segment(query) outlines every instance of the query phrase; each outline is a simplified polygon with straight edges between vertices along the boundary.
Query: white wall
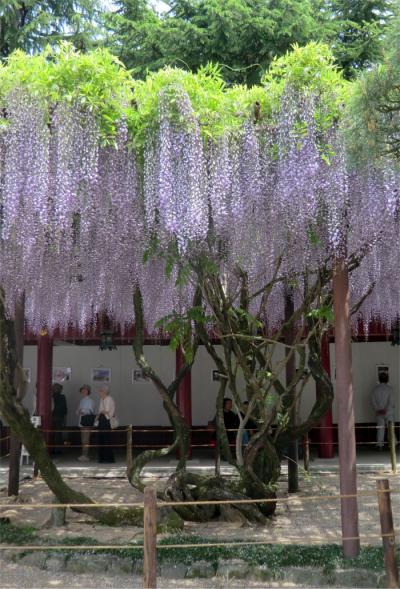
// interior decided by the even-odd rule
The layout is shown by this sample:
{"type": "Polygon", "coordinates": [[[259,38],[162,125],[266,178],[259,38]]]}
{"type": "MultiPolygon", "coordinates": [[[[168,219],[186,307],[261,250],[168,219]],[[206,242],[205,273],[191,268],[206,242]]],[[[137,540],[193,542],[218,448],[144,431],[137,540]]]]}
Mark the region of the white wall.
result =
{"type": "MultiPolygon", "coordinates": [[[[377,364],[389,364],[390,383],[393,387],[395,391],[396,401],[396,420],[400,419],[400,396],[399,381],[400,359],[400,346],[391,346],[390,342],[358,342],[352,344],[353,376],[353,387],[355,403],[355,418],[356,422],[375,422],[375,415],[370,402],[370,394],[372,389],[377,383],[377,364]]],[[[334,344],[330,344],[331,372],[334,386],[335,388],[335,355],[334,344]]],[[[336,421],[336,405],[334,402],[333,409],[333,413],[334,421],[336,421]]]]}
{"type": "MultiPolygon", "coordinates": [[[[79,402],[79,387],[85,383],[91,384],[91,369],[104,367],[111,369],[111,393],[116,402],[117,414],[122,424],[131,423],[135,425],[168,425],[168,420],[158,393],[151,383],[132,383],[132,371],[136,366],[131,346],[120,346],[114,351],[101,351],[95,346],[57,345],[53,348],[53,367],[71,367],[73,377],[64,386],[68,404],[68,425],[73,425],[77,423],[75,411],[79,402]]],[[[400,397],[399,393],[400,347],[394,347],[385,342],[364,342],[352,344],[353,360],[353,376],[355,400],[355,417],[357,422],[374,421],[374,415],[370,405],[369,394],[376,381],[376,364],[388,364],[390,368],[390,380],[395,389],[397,398],[397,419],[400,420],[400,397]]],[[[214,363],[201,345],[192,370],[192,412],[194,425],[204,425],[214,417],[218,383],[212,380],[212,372],[215,368],[214,363]]],[[[145,346],[145,352],[149,361],[167,384],[172,380],[175,368],[175,355],[168,346],[145,346]]],[[[24,402],[28,409],[32,412],[36,378],[37,346],[25,346],[24,355],[24,366],[31,370],[31,381],[28,385],[28,392],[24,402]]],[[[300,414],[302,418],[307,416],[315,400],[315,385],[311,379],[304,392],[300,408],[300,414]]],[[[330,348],[332,377],[334,382],[335,368],[334,344],[330,348]]],[[[284,347],[280,347],[275,357],[278,362],[282,357],[284,347]]],[[[336,420],[336,408],[334,402],[334,420],[336,420]]],[[[93,392],[93,397],[98,404],[97,396],[93,392]]],[[[217,352],[222,352],[217,345],[217,352]]]]}
{"type": "Polygon", "coordinates": [[[30,372],[30,381],[27,385],[26,396],[25,394],[24,403],[28,410],[32,414],[35,407],[35,398],[37,375],[37,345],[30,345],[28,346],[24,346],[24,359],[23,363],[25,368],[29,368],[30,372]]]}

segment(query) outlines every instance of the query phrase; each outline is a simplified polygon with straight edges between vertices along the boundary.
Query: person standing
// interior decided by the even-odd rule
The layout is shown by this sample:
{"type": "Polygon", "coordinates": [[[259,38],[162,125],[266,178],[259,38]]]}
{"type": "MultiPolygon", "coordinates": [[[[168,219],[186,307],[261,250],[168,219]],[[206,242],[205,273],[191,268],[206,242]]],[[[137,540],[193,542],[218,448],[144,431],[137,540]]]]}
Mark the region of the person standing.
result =
{"type": "Polygon", "coordinates": [[[115,403],[109,392],[109,387],[106,385],[102,385],[96,390],[100,398],[100,403],[96,421],[98,422],[98,445],[99,443],[98,459],[100,463],[111,463],[115,462],[114,453],[112,446],[111,425],[111,418],[115,417],[115,403]]]}
{"type": "Polygon", "coordinates": [[[53,408],[52,411],[52,427],[55,431],[54,436],[54,445],[52,453],[55,454],[62,454],[63,434],[61,429],[65,427],[66,423],[67,411],[68,413],[66,398],[64,394],[62,393],[63,387],[60,383],[54,383],[52,387],[53,408]]]}
{"type": "Polygon", "coordinates": [[[81,434],[82,454],[78,458],[79,461],[89,461],[89,450],[91,430],[94,424],[95,416],[95,405],[93,400],[90,396],[91,391],[90,386],[85,384],[80,389],[81,398],[77,412],[79,419],[79,426],[81,429],[81,434]]]}
{"type": "Polygon", "coordinates": [[[376,444],[377,448],[383,448],[384,444],[385,428],[388,422],[395,421],[395,400],[393,388],[388,384],[389,378],[387,372],[382,372],[378,374],[379,384],[374,387],[371,393],[371,403],[376,415],[377,429],[377,437],[376,444]]]}

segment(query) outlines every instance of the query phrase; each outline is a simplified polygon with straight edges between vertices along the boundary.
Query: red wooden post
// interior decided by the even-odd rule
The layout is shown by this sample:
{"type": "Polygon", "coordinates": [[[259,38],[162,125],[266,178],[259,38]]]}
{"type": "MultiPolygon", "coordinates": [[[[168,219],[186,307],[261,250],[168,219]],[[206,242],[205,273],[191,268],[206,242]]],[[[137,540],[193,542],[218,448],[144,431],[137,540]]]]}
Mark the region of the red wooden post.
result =
{"type": "MultiPolygon", "coordinates": [[[[183,417],[191,429],[192,425],[192,409],[191,386],[191,370],[189,370],[180,382],[177,392],[176,400],[177,406],[183,417]]],[[[182,350],[179,346],[176,351],[176,374],[177,376],[185,363],[182,350]]],[[[192,450],[190,446],[189,458],[192,458],[192,450]]]]}
{"type": "Polygon", "coordinates": [[[351,495],[351,497],[341,497],[341,512],[343,553],[347,559],[359,555],[360,545],[359,537],[358,518],[356,460],[355,428],[352,379],[351,330],[350,321],[349,287],[348,272],[343,258],[336,261],[333,282],[333,288],[335,331],[336,379],[336,394],[338,421],[339,453],[340,495],[351,495]]]}
{"type": "MultiPolygon", "coordinates": [[[[319,431],[319,440],[320,444],[318,452],[320,458],[333,458],[334,456],[333,424],[332,407],[330,408],[321,420],[320,425],[321,429],[319,431]]],[[[321,345],[321,356],[323,368],[329,376],[331,375],[330,364],[329,338],[325,335],[322,340],[321,345]]],[[[317,385],[317,397],[318,395],[318,387],[317,385]]]]}
{"type": "Polygon", "coordinates": [[[386,587],[395,589],[399,588],[399,575],[396,558],[395,537],[389,483],[389,479],[381,479],[376,481],[377,487],[382,537],[384,553],[384,558],[386,574],[386,587]]]}
{"type": "MultiPolygon", "coordinates": [[[[19,495],[20,462],[21,450],[21,441],[10,431],[10,453],[9,466],[8,489],[8,496],[19,495]]],[[[24,340],[25,297],[24,292],[21,297],[17,300],[15,308],[14,324],[15,334],[15,345],[16,359],[20,367],[23,367],[24,340]]],[[[14,382],[18,399],[22,399],[24,395],[24,387],[17,370],[14,378],[14,382]]]]}
{"type": "MultiPolygon", "coordinates": [[[[41,418],[41,423],[42,429],[48,432],[51,426],[51,415],[52,401],[51,397],[52,377],[52,341],[47,332],[48,331],[42,331],[38,338],[37,369],[37,389],[36,408],[37,413],[41,418]]],[[[45,439],[49,444],[49,433],[45,433],[45,439]]]]}
{"type": "Polygon", "coordinates": [[[156,492],[153,487],[145,487],[144,494],[144,539],[143,543],[144,549],[144,563],[143,567],[144,577],[144,581],[143,585],[144,589],[156,589],[157,579],[157,513],[156,492]]]}

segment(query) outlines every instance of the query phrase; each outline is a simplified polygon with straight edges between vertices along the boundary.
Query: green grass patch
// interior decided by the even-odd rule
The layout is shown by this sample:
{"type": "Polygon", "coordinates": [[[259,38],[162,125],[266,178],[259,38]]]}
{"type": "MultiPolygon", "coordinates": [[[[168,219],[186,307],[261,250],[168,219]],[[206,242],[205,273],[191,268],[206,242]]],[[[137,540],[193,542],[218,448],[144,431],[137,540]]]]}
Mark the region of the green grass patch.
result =
{"type": "MultiPolygon", "coordinates": [[[[158,550],[158,562],[167,562],[182,563],[189,565],[201,560],[205,560],[217,566],[219,560],[237,558],[242,559],[254,566],[263,565],[276,572],[288,566],[321,568],[328,573],[338,568],[351,568],[383,571],[383,549],[379,546],[365,546],[361,548],[359,557],[351,559],[344,559],[340,545],[296,545],[292,546],[275,544],[257,545],[242,544],[226,546],[201,546],[189,548],[162,548],[158,550]]],[[[40,538],[33,527],[25,526],[17,527],[10,523],[0,522],[0,542],[12,545],[43,545],[44,550],[50,554],[61,553],[71,556],[82,554],[110,554],[121,557],[129,557],[135,560],[142,558],[142,542],[133,543],[131,548],[99,550],[93,549],[84,550],[85,545],[95,546],[101,544],[93,538],[83,536],[63,538],[40,538]],[[46,545],[68,546],[77,545],[82,546],[82,550],[77,551],[65,550],[46,550],[46,545]]],[[[200,537],[181,534],[174,534],[159,540],[159,545],[209,544],[215,540],[200,537]]],[[[396,553],[400,559],[400,547],[396,553]]]]}
{"type": "MultiPolygon", "coordinates": [[[[195,547],[182,549],[178,548],[162,549],[158,550],[158,560],[165,561],[181,562],[188,564],[200,560],[206,560],[216,565],[220,559],[240,558],[254,565],[266,565],[270,568],[275,570],[289,566],[318,567],[328,572],[337,568],[354,568],[374,570],[383,570],[383,549],[378,546],[365,546],[361,548],[360,556],[353,559],[343,559],[341,545],[282,545],[276,544],[256,545],[244,544],[240,546],[195,547]]],[[[158,544],[205,544],[214,542],[212,540],[194,536],[176,535],[161,540],[158,544]]],[[[400,556],[400,548],[397,555],[400,556]]],[[[236,541],[240,544],[240,540],[236,541]]]]}
{"type": "Polygon", "coordinates": [[[5,543],[15,545],[19,545],[32,544],[32,542],[36,542],[38,537],[37,532],[35,528],[30,526],[15,526],[12,524],[4,521],[0,521],[0,543],[5,543]]]}

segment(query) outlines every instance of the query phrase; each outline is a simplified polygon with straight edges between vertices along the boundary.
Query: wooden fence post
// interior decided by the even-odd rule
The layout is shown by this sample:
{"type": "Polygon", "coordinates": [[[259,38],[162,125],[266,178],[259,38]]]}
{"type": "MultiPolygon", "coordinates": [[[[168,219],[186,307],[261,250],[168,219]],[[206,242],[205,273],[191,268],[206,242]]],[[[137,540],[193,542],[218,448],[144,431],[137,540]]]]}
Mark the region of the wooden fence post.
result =
{"type": "Polygon", "coordinates": [[[304,437],[304,471],[309,472],[310,453],[309,448],[309,437],[307,432],[304,437]]]}
{"type": "Polygon", "coordinates": [[[376,481],[378,494],[378,503],[379,507],[381,528],[386,576],[386,587],[391,588],[399,588],[399,578],[396,559],[395,548],[395,536],[393,522],[391,503],[389,483],[388,479],[380,479],[376,481]]]}
{"type": "Polygon", "coordinates": [[[396,424],[392,421],[391,420],[388,424],[388,430],[389,444],[391,459],[392,473],[395,474],[397,473],[397,465],[396,448],[395,425],[396,424]]]}
{"type": "Polygon", "coordinates": [[[132,461],[133,432],[132,425],[130,424],[128,425],[127,434],[127,471],[129,472],[132,467],[133,459],[132,461]]]}
{"type": "Polygon", "coordinates": [[[157,565],[156,545],[157,543],[157,515],[156,492],[154,487],[149,486],[145,488],[144,495],[144,585],[144,589],[156,589],[157,565]]]}

